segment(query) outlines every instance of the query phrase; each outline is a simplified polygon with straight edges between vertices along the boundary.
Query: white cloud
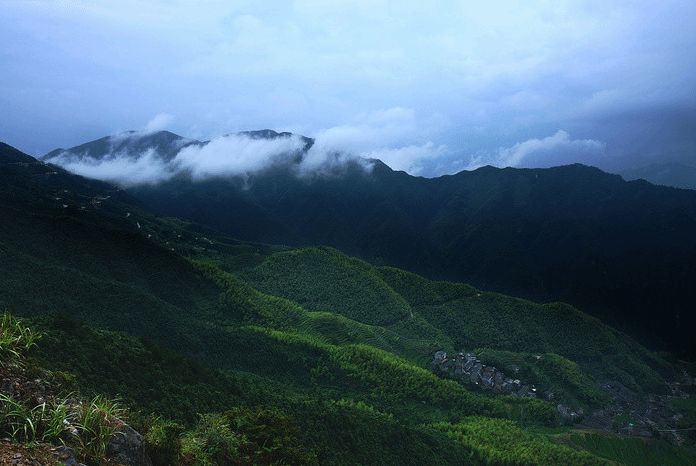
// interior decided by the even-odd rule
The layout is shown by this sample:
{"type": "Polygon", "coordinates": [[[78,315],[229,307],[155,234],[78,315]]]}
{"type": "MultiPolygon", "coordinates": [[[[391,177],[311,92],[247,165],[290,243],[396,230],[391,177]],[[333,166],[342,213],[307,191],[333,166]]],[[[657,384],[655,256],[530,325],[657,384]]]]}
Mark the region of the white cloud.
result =
{"type": "Polygon", "coordinates": [[[449,154],[448,148],[444,145],[437,146],[430,141],[419,146],[413,145],[392,149],[379,149],[363,154],[364,157],[369,158],[379,159],[393,169],[407,172],[413,175],[419,174],[423,170],[422,162],[439,158],[449,154]]]}
{"type": "Polygon", "coordinates": [[[82,154],[73,154],[64,152],[49,161],[74,173],[93,178],[116,182],[122,185],[130,185],[144,183],[153,183],[169,179],[179,173],[188,172],[196,180],[217,176],[227,176],[247,174],[266,168],[277,162],[282,162],[284,158],[295,154],[304,147],[305,143],[299,136],[281,137],[273,139],[255,138],[240,134],[229,135],[216,138],[204,145],[192,145],[182,148],[171,162],[166,162],[153,148],[141,153],[113,152],[118,143],[131,138],[135,141],[140,133],[126,133],[110,137],[111,152],[98,159],[82,154]]]}
{"type": "Polygon", "coordinates": [[[171,167],[167,166],[154,150],[151,149],[137,157],[133,157],[126,154],[112,154],[108,157],[98,160],[92,157],[80,157],[65,152],[49,161],[72,172],[91,178],[115,182],[125,185],[130,185],[142,183],[152,183],[170,178],[175,174],[171,167]]]}
{"type": "Polygon", "coordinates": [[[148,134],[163,130],[170,125],[173,120],[173,116],[165,113],[160,113],[150,120],[141,131],[143,134],[148,134]]]}
{"type": "Polygon", "coordinates": [[[418,116],[415,110],[401,107],[395,107],[369,112],[363,112],[354,117],[351,123],[326,129],[315,134],[315,143],[307,157],[303,162],[303,169],[310,172],[325,163],[337,163],[336,154],[344,154],[337,160],[344,160],[348,155],[368,159],[372,158],[381,160],[393,169],[406,171],[412,174],[418,174],[422,168],[421,162],[434,159],[446,155],[449,151],[445,145],[436,145],[428,138],[441,130],[448,122],[436,114],[423,119],[418,116]]]}
{"type": "MultiPolygon", "coordinates": [[[[90,0],[24,1],[4,1],[0,24],[0,58],[4,66],[0,91],[7,108],[0,116],[0,138],[21,147],[41,147],[32,153],[40,155],[58,147],[77,145],[115,127],[134,128],[163,107],[177,116],[178,133],[209,137],[227,131],[254,128],[295,128],[336,141],[343,137],[348,145],[340,149],[356,153],[446,144],[451,153],[495,152],[494,147],[553,133],[559,128],[607,141],[607,151],[619,152],[633,142],[634,121],[627,117],[612,128],[612,140],[607,137],[606,115],[636,115],[649,133],[663,131],[648,114],[685,106],[694,109],[693,71],[696,67],[696,2],[683,0],[608,2],[586,0],[471,2],[445,0],[389,2],[385,0],[264,2],[203,0],[199,2],[90,0]],[[424,116],[438,114],[455,123],[436,134],[423,134],[424,116]],[[418,126],[411,138],[400,136],[410,123],[418,126]],[[41,131],[29,130],[41,121],[41,131]],[[358,131],[357,142],[347,136],[358,131]],[[472,135],[473,127],[485,129],[472,135]]],[[[648,150],[660,152],[664,139],[645,137],[655,146],[648,150]]],[[[162,129],[166,119],[151,124],[162,129]]]]}
{"type": "Polygon", "coordinates": [[[605,146],[602,142],[590,139],[581,140],[571,139],[569,133],[559,129],[554,135],[541,139],[530,139],[507,148],[499,148],[496,152],[490,153],[481,152],[473,155],[466,169],[472,170],[485,165],[490,165],[498,167],[521,167],[530,166],[539,167],[578,162],[585,160],[590,156],[595,158],[602,153],[605,146]]]}
{"type": "Polygon", "coordinates": [[[180,170],[189,170],[195,179],[201,179],[212,176],[223,176],[244,174],[260,170],[303,148],[305,143],[299,136],[281,137],[274,139],[256,139],[242,135],[229,135],[214,139],[204,146],[188,146],[179,152],[173,162],[180,170]]]}

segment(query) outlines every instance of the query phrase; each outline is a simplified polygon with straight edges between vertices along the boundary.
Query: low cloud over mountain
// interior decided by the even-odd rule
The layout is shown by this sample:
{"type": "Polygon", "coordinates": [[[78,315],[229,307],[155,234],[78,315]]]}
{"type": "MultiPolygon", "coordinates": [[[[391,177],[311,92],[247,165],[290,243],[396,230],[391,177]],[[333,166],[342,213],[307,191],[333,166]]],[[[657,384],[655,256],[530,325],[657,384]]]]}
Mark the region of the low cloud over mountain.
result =
{"type": "MultiPolygon", "coordinates": [[[[45,155],[43,160],[63,167],[75,173],[94,178],[116,182],[122,185],[160,182],[181,174],[188,174],[194,181],[212,177],[247,175],[275,165],[291,163],[297,175],[305,175],[341,165],[359,158],[334,149],[335,145],[331,143],[316,144],[314,139],[285,132],[281,134],[271,130],[262,130],[229,134],[204,142],[184,138],[166,131],[133,131],[116,134],[65,150],[57,149],[45,155]]],[[[365,169],[370,169],[370,163],[361,159],[360,163],[365,169]]]]}
{"type": "Polygon", "coordinates": [[[65,150],[57,149],[45,155],[43,159],[85,176],[117,182],[122,185],[159,182],[185,172],[196,180],[219,176],[247,175],[280,163],[294,162],[296,174],[303,176],[344,165],[350,161],[357,162],[369,171],[372,159],[378,159],[393,169],[415,175],[431,175],[438,164],[437,172],[454,173],[463,169],[472,170],[487,165],[498,167],[552,166],[559,161],[567,165],[580,158],[600,162],[605,155],[603,142],[591,139],[574,139],[564,129],[542,139],[532,139],[490,152],[480,152],[451,164],[452,150],[446,145],[435,145],[427,136],[444,123],[436,118],[428,124],[417,119],[413,110],[393,108],[360,116],[353,123],[322,130],[313,138],[269,130],[239,132],[218,137],[203,142],[182,137],[170,132],[157,130],[172,119],[166,114],[157,115],[142,130],[122,132],[65,150]]]}
{"type": "Polygon", "coordinates": [[[605,144],[600,141],[589,139],[582,140],[574,139],[565,131],[559,129],[554,135],[540,139],[534,138],[523,142],[517,143],[510,147],[502,147],[492,153],[478,153],[473,156],[467,169],[471,170],[486,165],[490,165],[498,167],[549,167],[574,163],[578,160],[595,161],[594,165],[604,154],[605,144]]]}

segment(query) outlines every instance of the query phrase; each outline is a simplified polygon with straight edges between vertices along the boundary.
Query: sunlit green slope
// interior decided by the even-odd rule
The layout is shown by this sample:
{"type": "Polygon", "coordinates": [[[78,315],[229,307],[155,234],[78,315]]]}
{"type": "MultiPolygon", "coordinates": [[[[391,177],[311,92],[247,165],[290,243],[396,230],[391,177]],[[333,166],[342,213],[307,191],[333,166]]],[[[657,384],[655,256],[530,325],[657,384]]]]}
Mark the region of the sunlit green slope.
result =
{"type": "Polygon", "coordinates": [[[634,388],[653,392],[663,390],[662,379],[672,373],[669,365],[623,334],[568,305],[561,303],[539,304],[494,293],[479,291],[467,285],[428,280],[411,273],[388,267],[374,267],[362,261],[348,257],[330,248],[321,247],[275,254],[258,266],[237,272],[239,276],[263,292],[299,302],[307,309],[328,311],[349,316],[363,323],[384,325],[390,335],[399,336],[401,341],[430,342],[441,349],[470,351],[481,348],[511,352],[557,354],[577,363],[594,376],[619,380],[634,388]]]}

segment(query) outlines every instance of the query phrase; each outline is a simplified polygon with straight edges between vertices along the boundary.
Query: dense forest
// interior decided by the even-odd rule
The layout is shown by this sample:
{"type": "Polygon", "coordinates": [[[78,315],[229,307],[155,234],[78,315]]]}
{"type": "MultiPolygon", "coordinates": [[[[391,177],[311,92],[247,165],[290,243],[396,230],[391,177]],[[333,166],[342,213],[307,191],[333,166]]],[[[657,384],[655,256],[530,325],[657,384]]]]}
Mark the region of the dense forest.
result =
{"type": "Polygon", "coordinates": [[[0,310],[5,310],[0,335],[2,377],[30,387],[35,379],[44,387],[42,402],[20,390],[3,392],[0,402],[0,430],[14,442],[33,447],[38,459],[46,445],[70,445],[85,464],[103,464],[108,456],[107,439],[121,418],[143,435],[144,451],[155,465],[245,464],[389,465],[394,464],[509,465],[694,464],[696,411],[688,396],[693,393],[693,367],[667,353],[654,353],[625,333],[563,301],[543,303],[486,290],[461,282],[436,279],[377,261],[367,261],[326,245],[306,246],[239,239],[188,218],[163,216],[127,190],[77,176],[1,145],[0,160],[0,310]],[[432,363],[435,353],[475,353],[481,364],[511,375],[533,389],[532,396],[495,392],[432,363]],[[646,417],[631,407],[644,405],[661,413],[646,417]],[[629,423],[642,433],[640,438],[624,429],[629,423]],[[570,419],[566,412],[583,413],[570,419]],[[608,428],[596,427],[608,419],[608,428]]]}

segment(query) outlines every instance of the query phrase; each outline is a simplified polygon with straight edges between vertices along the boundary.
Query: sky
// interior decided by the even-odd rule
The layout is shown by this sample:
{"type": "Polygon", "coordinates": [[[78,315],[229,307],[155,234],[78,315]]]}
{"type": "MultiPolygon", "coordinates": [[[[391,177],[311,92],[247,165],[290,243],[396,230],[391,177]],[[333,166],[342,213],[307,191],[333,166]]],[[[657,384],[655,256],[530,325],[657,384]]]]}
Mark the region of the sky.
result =
{"type": "MultiPolygon", "coordinates": [[[[483,166],[544,167],[580,162],[611,170],[669,161],[696,164],[696,0],[460,1],[303,0],[293,1],[70,1],[0,0],[0,140],[38,158],[55,148],[67,148],[130,129],[147,132],[165,129],[191,139],[216,140],[229,133],[267,128],[316,138],[316,150],[337,151],[380,159],[393,168],[422,176],[435,176],[483,166]]],[[[247,152],[232,157],[255,157],[247,152]]]]}

